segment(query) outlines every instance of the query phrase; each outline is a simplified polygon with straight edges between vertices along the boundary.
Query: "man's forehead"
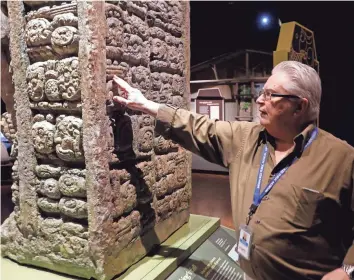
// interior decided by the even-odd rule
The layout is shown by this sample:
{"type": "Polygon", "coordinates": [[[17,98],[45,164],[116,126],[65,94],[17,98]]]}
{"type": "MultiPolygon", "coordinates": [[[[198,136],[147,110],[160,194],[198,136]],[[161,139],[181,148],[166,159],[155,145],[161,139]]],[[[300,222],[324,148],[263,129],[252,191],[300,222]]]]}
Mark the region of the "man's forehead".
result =
{"type": "Polygon", "coordinates": [[[285,85],[289,82],[289,78],[288,77],[285,73],[279,72],[278,73],[271,75],[268,79],[263,89],[276,90],[284,89],[284,85],[285,85]]]}

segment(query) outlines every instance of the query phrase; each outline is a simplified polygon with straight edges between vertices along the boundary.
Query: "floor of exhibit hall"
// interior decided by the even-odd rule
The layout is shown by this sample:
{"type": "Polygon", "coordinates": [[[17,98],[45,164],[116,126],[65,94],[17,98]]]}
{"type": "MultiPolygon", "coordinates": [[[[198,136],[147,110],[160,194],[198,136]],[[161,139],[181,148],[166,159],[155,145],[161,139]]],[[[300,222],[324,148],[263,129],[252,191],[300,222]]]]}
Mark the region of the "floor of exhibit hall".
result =
{"type": "MultiPolygon", "coordinates": [[[[229,176],[227,175],[204,173],[200,173],[192,172],[192,190],[191,213],[194,214],[216,217],[221,218],[221,225],[234,229],[232,218],[229,182],[229,176]]],[[[11,185],[1,185],[1,223],[9,216],[13,209],[13,205],[11,199],[11,191],[10,189],[11,185]]]]}

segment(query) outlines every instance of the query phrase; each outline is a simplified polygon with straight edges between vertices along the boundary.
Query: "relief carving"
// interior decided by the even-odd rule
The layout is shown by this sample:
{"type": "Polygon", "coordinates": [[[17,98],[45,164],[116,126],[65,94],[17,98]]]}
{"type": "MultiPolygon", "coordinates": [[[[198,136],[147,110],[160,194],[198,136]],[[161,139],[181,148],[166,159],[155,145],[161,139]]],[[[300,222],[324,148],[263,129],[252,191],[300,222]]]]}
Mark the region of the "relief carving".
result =
{"type": "Polygon", "coordinates": [[[126,9],[130,12],[135,14],[140,17],[140,18],[145,19],[147,12],[147,4],[143,1],[128,1],[126,4],[126,9]]]}
{"type": "Polygon", "coordinates": [[[82,119],[72,116],[68,116],[61,118],[61,117],[57,119],[56,129],[54,137],[54,141],[56,145],[56,152],[59,158],[65,161],[82,161],[84,157],[83,153],[82,142],[82,119]]]}
{"type": "MultiPolygon", "coordinates": [[[[150,35],[149,33],[149,35],[153,38],[157,38],[161,40],[165,40],[165,35],[166,37],[166,43],[167,41],[167,37],[165,33],[161,28],[157,27],[150,27],[149,30],[150,35]]],[[[170,37],[172,37],[171,35],[170,37]]]]}
{"type": "MultiPolygon", "coordinates": [[[[61,108],[65,108],[64,103],[57,102],[58,106],[55,106],[56,102],[49,102],[43,101],[46,99],[50,101],[62,101],[60,100],[76,101],[81,99],[81,92],[79,86],[80,77],[78,71],[78,57],[72,57],[57,61],[51,60],[44,62],[38,62],[29,66],[27,73],[28,92],[30,99],[37,102],[42,100],[44,104],[39,102],[37,106],[44,108],[51,108],[56,109],[57,107],[61,108]]],[[[66,107],[70,107],[70,105],[66,105],[66,107]]]]}
{"type": "Polygon", "coordinates": [[[81,199],[75,198],[62,197],[59,202],[58,207],[61,213],[68,216],[73,218],[80,219],[86,218],[88,217],[87,210],[87,202],[81,199]]]}
{"type": "Polygon", "coordinates": [[[154,60],[161,60],[166,61],[167,59],[167,46],[165,43],[165,42],[158,38],[153,38],[151,41],[151,59],[154,60]]]}
{"type": "Polygon", "coordinates": [[[58,187],[61,193],[66,196],[75,197],[86,197],[86,183],[84,178],[79,176],[73,175],[65,174],[60,177],[58,187]]]}
{"type": "Polygon", "coordinates": [[[74,54],[78,52],[78,45],[79,39],[78,32],[77,28],[76,28],[72,26],[63,26],[57,28],[52,32],[51,39],[52,47],[54,51],[60,55],[65,55],[74,54]]]}
{"type": "Polygon", "coordinates": [[[171,96],[168,101],[167,103],[172,105],[178,108],[188,109],[186,108],[188,108],[186,100],[181,96],[177,96],[178,95],[174,96],[171,96]]]}
{"type": "Polygon", "coordinates": [[[124,32],[123,23],[122,21],[118,19],[113,17],[109,17],[107,20],[107,27],[106,48],[106,54],[107,58],[115,59],[119,59],[122,57],[124,50],[124,32]]]}
{"type": "Polygon", "coordinates": [[[43,115],[36,115],[34,118],[35,123],[33,124],[32,129],[32,135],[34,147],[36,151],[37,152],[41,154],[50,154],[55,151],[54,143],[55,125],[54,125],[46,120],[45,120],[43,115]]]}
{"type": "Polygon", "coordinates": [[[154,138],[154,150],[156,154],[166,154],[170,152],[177,152],[178,148],[178,144],[173,143],[173,141],[164,139],[162,136],[159,136],[154,138]]]}
{"type": "MultiPolygon", "coordinates": [[[[16,137],[16,129],[14,124],[12,120],[13,120],[11,113],[5,112],[1,115],[1,131],[6,138],[12,143],[15,141],[16,137]]],[[[13,114],[15,113],[14,111],[13,114]]]]}
{"type": "MultiPolygon", "coordinates": [[[[47,6],[39,8],[38,10],[33,10],[28,13],[25,17],[27,21],[29,21],[36,18],[44,18],[49,20],[53,20],[56,16],[64,14],[68,14],[70,13],[76,15],[77,15],[77,5],[76,3],[72,3],[68,4],[64,3],[59,6],[53,5],[55,6],[51,7],[47,6]]],[[[31,5],[36,2],[41,4],[42,5],[47,2],[56,2],[56,0],[51,0],[53,1],[25,1],[26,3],[31,5]]]]}
{"type": "Polygon", "coordinates": [[[45,74],[44,76],[45,70],[45,63],[43,62],[38,62],[29,66],[26,76],[28,86],[27,91],[31,100],[36,101],[40,101],[44,99],[44,92],[45,74]]]}
{"type": "Polygon", "coordinates": [[[42,198],[38,198],[37,204],[39,208],[43,211],[47,213],[54,214],[58,214],[60,213],[59,206],[59,201],[57,200],[52,199],[44,197],[40,197],[42,198]]]}
{"type": "Polygon", "coordinates": [[[83,225],[71,222],[66,222],[61,224],[61,231],[64,233],[62,234],[76,236],[87,240],[88,238],[88,227],[83,225]]]}
{"type": "Polygon", "coordinates": [[[184,188],[185,189],[180,189],[169,195],[167,195],[162,199],[157,201],[156,203],[156,207],[157,217],[156,216],[157,222],[158,222],[167,218],[173,214],[171,213],[177,213],[183,210],[188,208],[190,202],[191,194],[189,190],[184,188]]]}
{"type": "Polygon", "coordinates": [[[152,150],[153,146],[154,131],[152,127],[144,127],[140,129],[139,133],[139,137],[137,138],[138,144],[138,150],[143,153],[148,153],[152,150]]]}
{"type": "Polygon", "coordinates": [[[179,152],[177,157],[176,160],[176,166],[174,175],[175,179],[174,188],[181,188],[185,186],[187,182],[188,169],[186,154],[185,152],[179,152]]]}
{"type": "Polygon", "coordinates": [[[39,192],[43,195],[49,198],[54,199],[59,199],[61,198],[61,194],[59,189],[59,185],[58,181],[52,178],[48,178],[50,179],[42,180],[40,183],[39,192]]]}
{"type": "Polygon", "coordinates": [[[45,235],[52,235],[55,233],[56,233],[60,232],[63,221],[61,218],[55,218],[49,217],[42,220],[40,220],[41,228],[41,233],[45,235]]]}
{"type": "MultiPolygon", "coordinates": [[[[149,36],[149,30],[147,25],[143,20],[138,17],[134,15],[132,15],[128,18],[128,22],[130,22],[124,26],[125,32],[131,34],[137,35],[143,39],[143,40],[147,40],[149,36]]],[[[128,2],[131,3],[133,2],[128,2]]]]}
{"type": "Polygon", "coordinates": [[[37,165],[35,168],[35,172],[38,177],[41,178],[45,179],[48,178],[59,178],[61,174],[62,169],[61,167],[57,167],[53,165],[47,164],[40,164],[42,165],[37,165]]]}
{"type": "Polygon", "coordinates": [[[26,26],[25,31],[25,36],[26,42],[28,46],[39,46],[49,44],[52,31],[50,29],[50,23],[47,19],[43,18],[37,18],[29,21],[26,26]]]}
{"type": "Polygon", "coordinates": [[[147,66],[149,59],[150,54],[149,53],[149,45],[147,41],[145,43],[139,36],[132,34],[124,34],[124,39],[126,46],[125,52],[123,54],[123,59],[134,65],[138,65],[141,64],[145,66],[147,66]]]}
{"type": "MultiPolygon", "coordinates": [[[[60,10],[55,11],[55,8],[43,7],[36,12],[29,13],[28,17],[29,21],[26,25],[25,30],[26,43],[30,49],[28,49],[28,54],[32,62],[33,61],[42,61],[42,60],[59,58],[71,54],[77,54],[78,50],[78,43],[79,39],[77,27],[78,25],[78,18],[74,14],[72,7],[65,7],[60,10]],[[41,12],[43,17],[38,17],[41,12]]],[[[76,5],[75,7],[75,12],[76,14],[76,5]]]]}
{"type": "Polygon", "coordinates": [[[51,23],[51,27],[54,29],[61,26],[68,26],[77,27],[78,25],[78,17],[73,14],[75,13],[65,13],[63,14],[55,15],[51,23]]]}
{"type": "Polygon", "coordinates": [[[180,76],[176,74],[174,75],[173,76],[172,89],[172,93],[173,95],[177,95],[184,96],[186,89],[186,82],[185,78],[180,76]]]}
{"type": "Polygon", "coordinates": [[[114,211],[114,217],[120,217],[124,213],[128,212],[135,208],[137,204],[137,197],[136,190],[135,186],[131,184],[130,179],[131,181],[131,175],[124,169],[122,170],[110,170],[110,179],[112,187],[113,193],[113,201],[115,210],[114,211]]]}
{"type": "Polygon", "coordinates": [[[139,89],[144,95],[149,92],[150,88],[150,70],[147,68],[143,66],[136,66],[138,67],[133,67],[131,68],[132,76],[132,86],[139,89]]]}
{"type": "Polygon", "coordinates": [[[15,205],[19,205],[19,186],[17,181],[14,181],[12,185],[11,184],[12,197],[12,201],[15,205]]]}

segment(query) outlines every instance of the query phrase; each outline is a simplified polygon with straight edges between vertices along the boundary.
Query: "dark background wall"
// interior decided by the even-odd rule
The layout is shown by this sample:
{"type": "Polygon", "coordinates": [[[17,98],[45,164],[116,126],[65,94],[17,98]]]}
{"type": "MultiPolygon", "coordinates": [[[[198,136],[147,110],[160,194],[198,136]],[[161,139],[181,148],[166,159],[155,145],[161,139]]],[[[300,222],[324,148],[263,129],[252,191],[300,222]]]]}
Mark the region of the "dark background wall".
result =
{"type": "Polygon", "coordinates": [[[283,22],[296,21],[314,31],[323,89],[320,118],[320,127],[326,130],[354,146],[354,25],[352,21],[354,13],[354,2],[253,2],[221,2],[191,1],[191,65],[198,63],[224,53],[246,48],[268,51],[275,51],[279,33],[278,17],[283,22]],[[257,16],[266,11],[275,18],[271,30],[260,30],[257,26],[257,16]]]}

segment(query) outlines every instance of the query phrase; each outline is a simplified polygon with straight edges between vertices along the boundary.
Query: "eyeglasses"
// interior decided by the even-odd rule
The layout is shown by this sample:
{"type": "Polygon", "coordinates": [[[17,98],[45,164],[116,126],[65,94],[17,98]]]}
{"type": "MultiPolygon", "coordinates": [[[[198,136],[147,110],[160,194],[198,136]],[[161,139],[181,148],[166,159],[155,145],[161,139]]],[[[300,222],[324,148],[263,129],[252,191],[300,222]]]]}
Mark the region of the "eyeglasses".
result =
{"type": "Polygon", "coordinates": [[[298,99],[302,98],[296,95],[291,95],[275,93],[272,93],[263,89],[259,92],[259,93],[258,97],[263,96],[264,100],[270,101],[269,100],[273,97],[277,97],[292,98],[298,99]]]}

